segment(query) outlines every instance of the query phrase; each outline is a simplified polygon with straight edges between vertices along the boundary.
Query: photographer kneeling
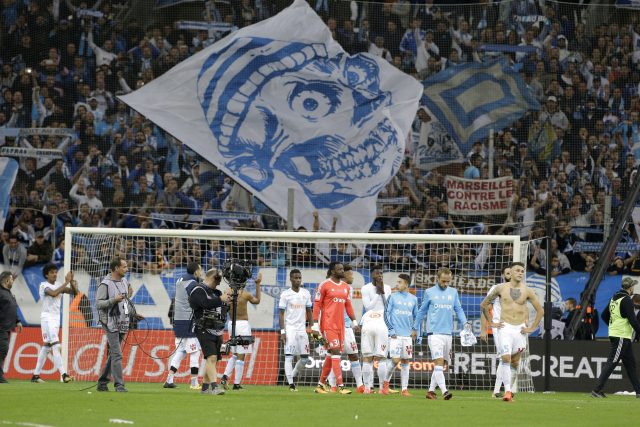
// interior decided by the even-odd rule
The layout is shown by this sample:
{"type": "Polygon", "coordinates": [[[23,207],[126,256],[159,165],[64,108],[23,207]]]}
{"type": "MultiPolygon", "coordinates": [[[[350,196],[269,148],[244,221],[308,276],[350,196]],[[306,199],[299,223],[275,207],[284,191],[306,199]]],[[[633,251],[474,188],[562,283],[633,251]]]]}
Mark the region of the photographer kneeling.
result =
{"type": "Polygon", "coordinates": [[[194,282],[188,286],[186,290],[189,297],[189,304],[193,310],[194,326],[195,334],[200,344],[206,362],[201,394],[224,394],[224,390],[218,387],[216,363],[220,356],[220,350],[222,342],[227,308],[226,305],[231,298],[215,288],[220,284],[222,276],[216,268],[206,271],[203,283],[194,282]]]}

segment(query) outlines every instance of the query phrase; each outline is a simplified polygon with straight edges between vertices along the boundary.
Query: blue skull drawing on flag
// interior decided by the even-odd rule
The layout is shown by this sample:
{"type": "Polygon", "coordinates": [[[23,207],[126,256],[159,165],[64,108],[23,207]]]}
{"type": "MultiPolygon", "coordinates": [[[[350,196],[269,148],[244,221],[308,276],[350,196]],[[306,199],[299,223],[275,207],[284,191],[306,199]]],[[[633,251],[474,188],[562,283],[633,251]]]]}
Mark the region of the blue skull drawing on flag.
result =
{"type": "Polygon", "coordinates": [[[275,174],[281,174],[300,185],[315,208],[339,208],[358,198],[375,196],[397,171],[402,159],[404,143],[402,134],[390,119],[388,108],[391,102],[391,94],[380,89],[378,64],[368,56],[339,54],[330,58],[324,45],[288,42],[256,37],[237,38],[209,56],[199,72],[197,87],[199,101],[226,167],[256,190],[261,191],[273,184],[275,174]]]}

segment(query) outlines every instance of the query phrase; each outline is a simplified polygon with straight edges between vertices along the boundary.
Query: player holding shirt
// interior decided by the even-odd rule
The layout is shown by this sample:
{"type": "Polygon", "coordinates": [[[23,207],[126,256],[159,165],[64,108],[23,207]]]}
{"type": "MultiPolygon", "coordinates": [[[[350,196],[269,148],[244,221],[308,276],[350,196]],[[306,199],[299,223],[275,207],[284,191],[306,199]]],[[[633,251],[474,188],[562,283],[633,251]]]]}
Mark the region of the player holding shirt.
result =
{"type": "MultiPolygon", "coordinates": [[[[400,361],[401,365],[401,396],[410,396],[408,391],[409,373],[409,362],[413,356],[413,345],[412,328],[414,321],[418,313],[418,304],[416,296],[407,291],[411,279],[409,275],[400,273],[396,286],[397,291],[389,297],[385,314],[385,320],[387,324],[389,332],[389,353],[393,363],[394,368],[400,361]]],[[[387,375],[387,387],[393,373],[392,369],[387,375]]]]}
{"type": "Polygon", "coordinates": [[[67,374],[62,359],[60,351],[59,332],[60,327],[61,303],[63,293],[74,294],[78,293],[76,282],[72,270],[66,274],[64,284],[56,281],[58,270],[57,266],[52,263],[47,263],[42,270],[45,280],[40,284],[39,291],[40,298],[42,302],[41,321],[41,327],[43,342],[44,344],[39,353],[35,369],[31,381],[35,383],[43,383],[44,381],[39,377],[49,352],[53,352],[53,358],[54,364],[60,373],[62,382],[67,383],[74,379],[67,374]]]}
{"type": "Polygon", "coordinates": [[[328,272],[329,278],[319,285],[316,292],[313,313],[314,324],[312,330],[315,337],[322,335],[326,343],[329,353],[325,359],[318,385],[314,392],[323,394],[328,392],[326,382],[329,372],[333,370],[340,394],[348,394],[352,392],[344,388],[340,363],[341,354],[344,342],[344,314],[346,310],[354,328],[358,326],[353,309],[348,285],[342,280],[344,276],[344,267],[342,263],[336,262],[330,262],[328,272]],[[320,317],[320,324],[317,323],[320,317]]]}
{"type": "Polygon", "coordinates": [[[428,338],[428,343],[435,366],[432,374],[430,386],[426,398],[432,400],[436,400],[435,387],[439,387],[445,400],[451,399],[452,395],[447,389],[443,369],[445,359],[450,366],[453,326],[453,316],[455,312],[459,324],[466,324],[467,320],[461,304],[457,290],[448,286],[452,279],[452,273],[449,268],[441,267],[437,272],[438,284],[428,289],[424,294],[424,298],[413,326],[412,336],[416,336],[423,318],[427,316],[427,330],[430,334],[428,338]]]}
{"type": "MultiPolygon", "coordinates": [[[[491,303],[491,307],[492,323],[496,324],[500,324],[501,307],[499,298],[495,298],[491,303]]],[[[499,392],[503,383],[501,370],[496,369],[496,378],[492,397],[497,398],[502,398],[499,392]]],[[[488,319],[485,318],[483,313],[481,316],[481,332],[480,337],[483,341],[487,342],[489,323],[488,319]]],[[[488,295],[498,286],[509,281],[511,276],[511,271],[510,267],[503,267],[502,274],[503,282],[492,286],[489,290],[488,295]]],[[[494,342],[498,359],[500,359],[500,350],[499,327],[496,327],[493,334],[494,342]]],[[[512,372],[512,385],[514,380],[513,376],[514,372],[512,372]]]]}
{"type": "Polygon", "coordinates": [[[299,269],[292,269],[290,273],[291,288],[287,289],[280,295],[279,306],[279,319],[281,327],[281,340],[284,344],[285,358],[285,374],[291,391],[297,391],[294,381],[295,376],[308,360],[310,348],[305,321],[312,324],[312,305],[310,292],[307,289],[301,288],[302,280],[302,275],[299,269]],[[294,356],[300,357],[294,368],[293,363],[294,356]]]}

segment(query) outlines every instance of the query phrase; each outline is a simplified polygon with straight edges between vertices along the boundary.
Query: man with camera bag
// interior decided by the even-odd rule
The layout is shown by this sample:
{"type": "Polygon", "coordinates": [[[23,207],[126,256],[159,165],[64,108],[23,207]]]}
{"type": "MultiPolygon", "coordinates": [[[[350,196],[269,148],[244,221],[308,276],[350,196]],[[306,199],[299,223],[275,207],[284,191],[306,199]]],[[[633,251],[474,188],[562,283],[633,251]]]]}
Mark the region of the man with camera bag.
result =
{"type": "Polygon", "coordinates": [[[130,313],[132,309],[129,298],[133,291],[126,277],[128,270],[127,261],[117,256],[110,262],[111,273],[103,278],[96,291],[96,306],[99,316],[99,320],[107,338],[109,353],[101,374],[98,380],[97,391],[104,392],[108,391],[109,378],[112,374],[116,392],[128,392],[124,386],[121,344],[130,326],[130,313]]]}
{"type": "Polygon", "coordinates": [[[203,284],[193,280],[188,286],[186,290],[189,297],[189,304],[193,310],[194,330],[206,361],[201,394],[221,395],[225,392],[217,385],[217,372],[216,367],[217,361],[220,357],[220,350],[223,338],[226,314],[226,304],[230,302],[230,297],[217,289],[222,277],[218,269],[214,268],[206,271],[203,284]]]}

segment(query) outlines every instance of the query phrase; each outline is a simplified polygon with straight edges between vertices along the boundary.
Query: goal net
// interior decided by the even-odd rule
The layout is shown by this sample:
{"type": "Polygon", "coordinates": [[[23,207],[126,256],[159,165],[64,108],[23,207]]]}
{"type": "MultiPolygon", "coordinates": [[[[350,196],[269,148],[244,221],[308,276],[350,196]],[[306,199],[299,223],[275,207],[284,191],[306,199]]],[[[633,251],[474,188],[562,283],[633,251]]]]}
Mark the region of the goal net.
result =
{"type": "MultiPolygon", "coordinates": [[[[289,273],[292,269],[300,269],[304,286],[313,295],[317,285],[325,280],[329,261],[340,261],[351,266],[354,272],[353,303],[358,319],[363,315],[360,288],[370,281],[370,267],[381,264],[384,269],[384,282],[393,288],[400,273],[411,275],[411,290],[421,304],[423,292],[436,283],[436,272],[439,267],[448,266],[453,272],[452,286],[458,290],[465,313],[471,322],[476,336],[480,334],[480,303],[491,286],[500,282],[501,269],[514,261],[526,261],[527,245],[516,236],[326,233],[302,232],[258,232],[242,231],[67,228],[65,240],[65,269],[74,271],[81,293],[63,305],[63,342],[69,373],[79,380],[96,381],[107,356],[107,345],[98,321],[95,300],[98,283],[108,273],[111,257],[118,255],[127,260],[133,293],[131,299],[137,313],[144,316],[127,335],[123,349],[123,365],[126,381],[163,383],[167,375],[169,361],[175,349],[175,340],[168,312],[178,279],[183,276],[190,261],[199,261],[204,269],[223,266],[228,259],[247,260],[253,266],[253,278],[262,273],[259,305],[248,304],[248,316],[255,340],[250,353],[246,355],[242,377],[242,384],[285,385],[283,345],[280,341],[278,306],[280,294],[290,286],[289,273]]],[[[492,340],[487,343],[480,340],[473,347],[461,347],[458,336],[461,325],[455,323],[452,360],[447,369],[449,387],[455,389],[492,389],[497,360],[492,340]]],[[[420,345],[414,346],[414,359],[410,365],[410,388],[428,388],[432,367],[426,336],[420,345]]],[[[317,381],[323,359],[323,347],[312,340],[309,359],[297,373],[296,384],[311,385],[317,381]]],[[[526,353],[518,375],[519,391],[533,391],[526,353]]],[[[176,376],[176,382],[189,382],[189,360],[183,360],[176,376]]],[[[347,356],[342,358],[343,374],[347,385],[354,385],[347,356]]],[[[256,282],[251,278],[243,291],[256,295],[256,282]]],[[[222,375],[229,356],[225,356],[217,368],[222,375]]],[[[399,372],[392,381],[399,384],[399,372]]],[[[223,281],[221,291],[229,286],[223,281]]]]}

